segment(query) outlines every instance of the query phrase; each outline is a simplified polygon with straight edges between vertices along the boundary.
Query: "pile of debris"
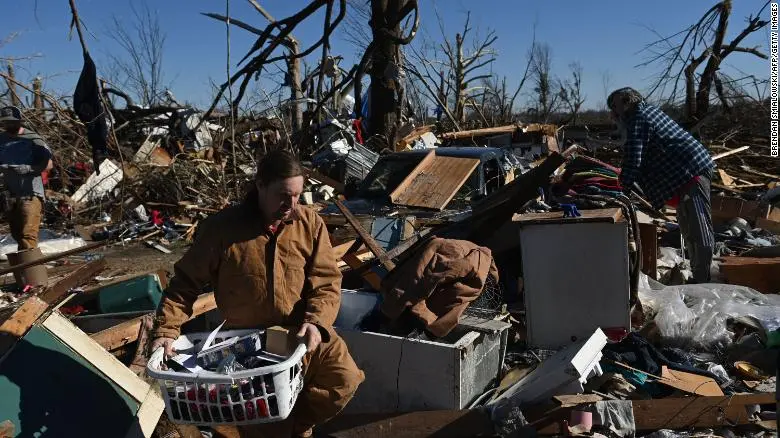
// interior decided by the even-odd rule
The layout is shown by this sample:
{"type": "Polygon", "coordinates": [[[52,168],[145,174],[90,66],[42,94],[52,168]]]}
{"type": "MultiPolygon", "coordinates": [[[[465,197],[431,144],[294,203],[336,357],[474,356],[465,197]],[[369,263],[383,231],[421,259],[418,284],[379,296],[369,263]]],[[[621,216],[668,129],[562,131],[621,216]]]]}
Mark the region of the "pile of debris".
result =
{"type": "MultiPolygon", "coordinates": [[[[317,210],[327,225],[343,277],[342,305],[335,327],[366,374],[364,384],[342,414],[317,432],[334,436],[428,436],[432,430],[450,436],[514,436],[531,431],[543,435],[687,437],[692,430],[772,436],[776,431],[775,394],[780,316],[780,200],[777,177],[747,162],[744,147],[715,155],[722,184],[714,184],[712,202],[718,245],[711,284],[686,284],[690,274],[673,210],[655,211],[640,197],[625,197],[617,179],[620,171],[605,148],[561,147],[560,130],[554,125],[520,124],[462,132],[434,133],[431,126],[412,129],[391,150],[375,151],[364,144],[361,124],[343,116],[312,126],[303,207],[317,210]]],[[[142,423],[145,435],[186,436],[186,427],[172,425],[159,396],[124,369],[144,373],[152,315],[164,291],[168,274],[155,270],[109,279],[97,276],[105,267],[97,248],[119,242],[140,241],[165,254],[192,239],[199,221],[242,198],[256,159],[271,148],[290,146],[284,126],[273,119],[242,118],[233,136],[222,117],[201,124],[200,112],[176,108],[157,111],[114,112],[115,150],[119,159],[106,159],[91,173],[83,127],[64,111],[31,126],[47,135],[58,165],[48,178],[49,249],[38,263],[50,263],[48,284],[33,288],[10,284],[2,296],[3,372],[20,381],[26,345],[52,332],[51,349],[70,347],[71,361],[103,364],[95,372],[121,380],[109,398],[130,390],[135,404],[122,418],[142,423]],[[63,139],[45,131],[48,125],[71,136],[63,139]]],[[[186,332],[213,330],[218,323],[213,292],[203,291],[186,332]]],[[[20,412],[1,412],[15,428],[38,427],[20,412]]],[[[118,421],[103,430],[117,431],[125,426],[118,421]]],[[[80,383],[98,381],[84,375],[80,383]]]]}

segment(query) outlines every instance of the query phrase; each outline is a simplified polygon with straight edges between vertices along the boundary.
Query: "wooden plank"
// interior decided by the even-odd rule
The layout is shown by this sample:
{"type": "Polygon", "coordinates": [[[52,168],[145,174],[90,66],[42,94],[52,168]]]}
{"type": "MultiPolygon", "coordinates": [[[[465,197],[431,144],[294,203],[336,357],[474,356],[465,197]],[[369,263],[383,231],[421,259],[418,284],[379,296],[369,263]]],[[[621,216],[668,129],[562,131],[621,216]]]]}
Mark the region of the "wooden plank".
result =
{"type": "Polygon", "coordinates": [[[440,156],[431,151],[389,196],[394,204],[400,205],[443,210],[468,179],[480,163],[479,159],[471,158],[440,156]]]}
{"type": "Polygon", "coordinates": [[[725,170],[719,168],[718,171],[720,178],[724,185],[729,186],[734,186],[735,182],[734,183],[734,178],[729,175],[725,170]]]}
{"type": "Polygon", "coordinates": [[[412,132],[405,136],[400,140],[396,143],[396,147],[395,152],[402,151],[408,148],[410,144],[416,140],[424,134],[428,132],[432,132],[435,125],[426,125],[419,127],[415,128],[412,132]]]}
{"type": "Polygon", "coordinates": [[[455,132],[442,133],[439,137],[445,140],[452,140],[477,137],[484,136],[501,134],[512,133],[518,129],[518,125],[507,125],[498,127],[486,128],[455,132]]]}
{"type": "Polygon", "coordinates": [[[608,208],[604,209],[580,210],[581,216],[565,218],[563,216],[563,212],[550,212],[538,213],[516,214],[513,216],[512,221],[525,225],[538,224],[567,223],[590,223],[597,222],[616,223],[622,220],[623,217],[621,208],[608,208]]]}
{"type": "Polygon", "coordinates": [[[761,393],[718,397],[704,397],[672,398],[632,401],[636,426],[636,430],[680,429],[727,426],[731,424],[750,424],[750,419],[745,406],[756,404],[775,404],[774,393],[761,393]]]}
{"type": "Polygon", "coordinates": [[[766,258],[750,257],[723,257],[721,262],[720,269],[727,283],[745,286],[749,287],[764,293],[780,293],[780,257],[770,257],[766,258]]]}
{"type": "MultiPolygon", "coordinates": [[[[379,291],[381,286],[381,279],[378,274],[370,270],[360,273],[364,280],[375,290],[379,291]]],[[[358,268],[364,264],[356,255],[352,253],[348,253],[343,256],[342,259],[350,268],[354,269],[358,268]]]]}
{"type": "Polygon", "coordinates": [[[64,278],[48,288],[41,294],[41,298],[49,304],[53,304],[72,288],[79,286],[90,279],[96,274],[104,269],[106,265],[106,260],[101,258],[87,263],[83,265],[76,270],[70,273],[64,278]]]}
{"type": "Polygon", "coordinates": [[[98,369],[134,398],[140,402],[144,401],[149,390],[149,385],[137,376],[127,367],[86,334],[56,311],[43,321],[42,326],[48,330],[82,357],[98,369]]]}
{"type": "MultiPolygon", "coordinates": [[[[142,315],[91,335],[92,340],[93,339],[108,351],[112,351],[136,341],[145,315],[142,315]]],[[[193,313],[190,320],[200,315],[216,308],[216,304],[213,293],[201,294],[193,305],[193,313]]]]}
{"type": "Polygon", "coordinates": [[[750,146],[743,146],[738,148],[712,156],[712,160],[714,161],[728,156],[733,155],[746,150],[750,148],[750,146]]]}
{"type": "MultiPolygon", "coordinates": [[[[386,253],[384,250],[376,241],[372,236],[360,223],[344,204],[340,200],[336,200],[335,204],[365,244],[374,255],[379,258],[386,253]]],[[[381,264],[390,272],[396,266],[393,262],[388,260],[381,264]]]]}
{"type": "Polygon", "coordinates": [[[656,279],[657,277],[657,267],[658,249],[657,228],[655,224],[638,223],[640,237],[642,257],[642,267],[641,271],[651,278],[656,279]]]}
{"type": "Polygon", "coordinates": [[[165,402],[159,394],[158,389],[150,384],[150,388],[136,415],[137,421],[137,429],[131,428],[125,438],[132,438],[140,436],[147,437],[151,437],[160,419],[161,414],[165,408],[165,402]]]}
{"type": "MultiPolygon", "coordinates": [[[[36,296],[30,296],[0,327],[0,334],[7,335],[17,338],[23,337],[24,335],[40,316],[44,314],[49,307],[49,304],[36,296]]],[[[4,352],[0,350],[0,355],[4,352]]]]}
{"type": "Polygon", "coordinates": [[[425,156],[415,167],[412,171],[396,188],[390,195],[390,199],[395,204],[396,194],[403,192],[410,188],[413,181],[411,177],[422,169],[426,168],[434,160],[435,156],[435,150],[430,150],[425,156]]]}
{"type": "Polygon", "coordinates": [[[479,436],[495,436],[494,427],[487,414],[479,410],[465,410],[450,410],[422,411],[406,413],[388,413],[341,415],[325,425],[317,428],[319,433],[332,438],[393,438],[397,437],[414,438],[444,437],[453,438],[469,438],[479,436]]]}
{"type": "Polygon", "coordinates": [[[344,255],[348,253],[353,244],[357,241],[354,239],[349,241],[333,247],[333,252],[337,260],[341,259],[344,255]]]}
{"type": "Polygon", "coordinates": [[[577,395],[562,395],[554,396],[553,398],[560,403],[563,408],[569,407],[573,407],[578,406],[584,404],[591,404],[603,400],[602,396],[595,394],[581,394],[577,395]]]}

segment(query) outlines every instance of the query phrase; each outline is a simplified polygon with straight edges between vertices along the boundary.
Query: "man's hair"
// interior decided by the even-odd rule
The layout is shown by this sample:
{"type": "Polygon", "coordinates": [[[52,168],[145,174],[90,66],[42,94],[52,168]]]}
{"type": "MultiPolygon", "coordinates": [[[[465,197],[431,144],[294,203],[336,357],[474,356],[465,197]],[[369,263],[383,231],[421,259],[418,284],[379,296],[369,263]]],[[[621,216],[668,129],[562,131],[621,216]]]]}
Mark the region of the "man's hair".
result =
{"type": "Polygon", "coordinates": [[[255,178],[262,186],[266,186],[276,181],[303,175],[303,168],[301,164],[294,154],[286,150],[278,149],[270,152],[261,158],[257,165],[257,172],[255,178]]]}
{"type": "Polygon", "coordinates": [[[644,99],[638,91],[629,87],[625,87],[612,92],[607,99],[607,104],[610,109],[614,111],[616,102],[620,101],[622,103],[622,107],[625,113],[631,113],[635,111],[639,103],[643,101],[644,99]]]}

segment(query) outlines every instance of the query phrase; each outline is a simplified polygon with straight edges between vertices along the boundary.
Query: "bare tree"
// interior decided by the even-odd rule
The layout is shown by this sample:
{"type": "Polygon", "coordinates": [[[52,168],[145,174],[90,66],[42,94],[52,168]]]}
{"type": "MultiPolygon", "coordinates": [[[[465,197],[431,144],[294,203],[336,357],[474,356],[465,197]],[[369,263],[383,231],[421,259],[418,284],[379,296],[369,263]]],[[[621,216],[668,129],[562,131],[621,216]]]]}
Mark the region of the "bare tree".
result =
{"type": "Polygon", "coordinates": [[[437,44],[427,42],[411,50],[411,55],[416,65],[411,73],[425,82],[425,88],[436,91],[428,94],[457,124],[466,121],[466,108],[482,100],[485,92],[485,81],[490,79],[492,74],[483,71],[496,60],[497,53],[492,47],[497,38],[494,30],[488,30],[483,36],[470,25],[470,12],[468,12],[462,29],[451,41],[447,36],[439,16],[439,25],[443,43],[437,44]],[[436,55],[443,54],[443,59],[436,55]]]}
{"type": "Polygon", "coordinates": [[[121,53],[111,52],[108,56],[113,66],[109,68],[117,72],[118,78],[110,78],[131,94],[140,105],[150,107],[160,103],[164,98],[163,94],[165,90],[163,65],[166,34],[155,11],[151,10],[146,2],[142,1],[138,9],[135,2],[130,2],[132,16],[130,20],[121,19],[116,16],[112,16],[111,26],[107,33],[118,45],[121,49],[121,53]]]}
{"type": "Polygon", "coordinates": [[[533,46],[533,50],[531,68],[531,73],[534,84],[534,90],[535,96],[532,111],[538,122],[548,122],[552,113],[558,108],[560,97],[555,88],[556,82],[551,72],[552,64],[552,60],[551,49],[548,44],[544,43],[533,46]]]}
{"type": "Polygon", "coordinates": [[[372,38],[370,25],[371,15],[371,0],[347,0],[348,10],[344,22],[345,32],[342,32],[342,38],[355,48],[358,57],[364,54],[372,38]]]}
{"type": "MultiPolygon", "coordinates": [[[[292,34],[288,34],[287,36],[280,40],[280,44],[288,50],[288,56],[284,59],[286,66],[286,71],[282,85],[290,87],[290,103],[289,108],[291,129],[296,132],[302,127],[303,121],[302,109],[300,104],[303,94],[301,76],[301,58],[299,57],[300,47],[298,41],[292,34]]],[[[203,15],[222,21],[224,21],[248,31],[260,37],[263,36],[263,31],[242,21],[224,16],[219,14],[209,13],[204,13],[203,15]]],[[[254,9],[273,25],[276,21],[273,16],[268,12],[255,0],[248,0],[254,9]]]]}
{"type": "MultiPolygon", "coordinates": [[[[33,59],[41,55],[37,55],[18,57],[10,57],[0,55],[0,66],[6,65],[5,66],[8,77],[5,81],[7,88],[5,92],[0,95],[0,99],[6,99],[15,106],[21,106],[22,102],[17,93],[15,67],[15,63],[16,61],[33,59]]],[[[13,32],[0,40],[0,49],[10,43],[19,35],[17,32],[13,32]]]]}
{"type": "Polygon", "coordinates": [[[607,111],[608,109],[607,103],[607,99],[612,90],[612,76],[609,70],[604,70],[601,74],[601,78],[603,93],[602,110],[607,111]]]}
{"type": "Polygon", "coordinates": [[[582,83],[583,69],[581,63],[574,62],[569,65],[571,76],[570,78],[560,82],[560,90],[559,95],[563,103],[568,109],[572,117],[572,122],[575,126],[578,121],[578,116],[581,108],[584,103],[586,98],[582,93],[582,83]]]}
{"type": "MultiPolygon", "coordinates": [[[[218,87],[216,95],[211,105],[204,114],[204,120],[213,112],[226,90],[235,83],[240,82],[238,92],[231,102],[231,107],[236,110],[244,96],[252,78],[257,78],[264,67],[280,61],[284,61],[289,64],[296,59],[301,59],[308,55],[322,45],[328,45],[328,41],[331,35],[346,14],[346,0],[338,0],[338,14],[324,24],[322,35],[319,40],[307,48],[296,53],[288,53],[278,56],[271,56],[281,47],[285,47],[288,38],[296,27],[324,6],[330,11],[337,0],[313,0],[295,14],[281,20],[273,21],[263,30],[258,32],[244,23],[240,23],[231,18],[229,22],[259,35],[255,42],[238,64],[244,64],[229,79],[218,87]]],[[[221,17],[215,14],[206,15],[225,21],[228,17],[221,17]]],[[[326,18],[331,18],[330,14],[326,14],[326,18]]],[[[326,96],[323,100],[330,98],[326,96]]]]}
{"type": "Polygon", "coordinates": [[[449,61],[450,69],[450,76],[455,92],[455,117],[461,122],[465,122],[465,110],[468,100],[478,99],[480,96],[474,93],[485,88],[480,85],[471,86],[475,83],[480,84],[481,80],[490,78],[490,74],[480,73],[481,69],[494,62],[496,58],[496,53],[492,46],[497,39],[495,31],[489,30],[484,38],[477,37],[473,40],[469,51],[464,47],[469,33],[472,29],[470,25],[470,13],[468,11],[462,32],[456,34],[453,43],[446,39],[442,48],[449,61]]]}
{"type": "Polygon", "coordinates": [[[684,102],[685,116],[688,126],[704,120],[709,115],[713,90],[725,110],[729,109],[729,101],[723,84],[724,78],[723,73],[719,71],[721,65],[728,56],[735,52],[749,54],[768,60],[768,56],[756,47],[742,47],[742,42],[749,35],[767,26],[768,22],[759,18],[770,3],[767,1],[756,14],[748,17],[746,26],[730,42],[726,42],[728,23],[732,10],[732,0],[723,0],[712,7],[693,25],[671,36],[663,37],[647,45],[645,49],[650,55],[649,59],[639,66],[662,65],[661,73],[648,94],[659,93],[666,96],[669,103],[676,103],[680,88],[684,89],[685,97],[684,102]]]}

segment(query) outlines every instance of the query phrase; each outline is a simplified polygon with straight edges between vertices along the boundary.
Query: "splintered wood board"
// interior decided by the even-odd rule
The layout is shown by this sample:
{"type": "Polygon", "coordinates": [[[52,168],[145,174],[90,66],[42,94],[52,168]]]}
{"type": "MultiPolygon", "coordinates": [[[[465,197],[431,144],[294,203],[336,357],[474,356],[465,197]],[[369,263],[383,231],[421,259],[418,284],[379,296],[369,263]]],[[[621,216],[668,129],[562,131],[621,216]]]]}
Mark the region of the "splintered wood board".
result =
{"type": "Polygon", "coordinates": [[[391,194],[391,199],[394,204],[400,205],[443,210],[450,201],[480,163],[480,159],[472,158],[437,156],[432,150],[400,184],[391,194]]]}

